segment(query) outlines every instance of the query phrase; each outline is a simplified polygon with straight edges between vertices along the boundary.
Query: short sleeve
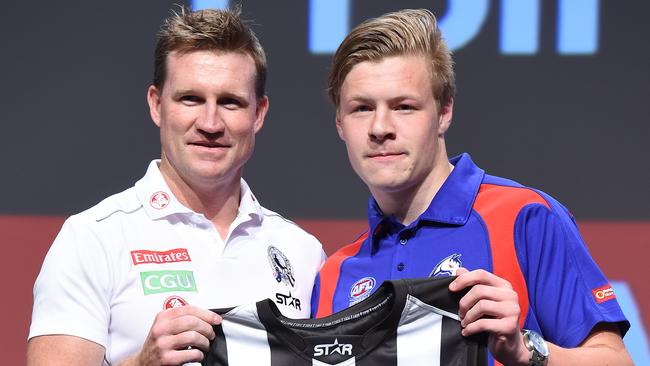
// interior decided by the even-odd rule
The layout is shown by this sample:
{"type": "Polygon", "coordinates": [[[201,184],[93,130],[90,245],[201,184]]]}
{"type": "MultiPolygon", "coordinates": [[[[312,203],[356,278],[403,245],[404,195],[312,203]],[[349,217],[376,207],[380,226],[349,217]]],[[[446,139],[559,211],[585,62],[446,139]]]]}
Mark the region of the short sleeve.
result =
{"type": "Polygon", "coordinates": [[[540,329],[546,339],[562,347],[574,347],[580,344],[589,334],[595,325],[601,322],[618,323],[623,334],[628,330],[629,324],[614,296],[599,300],[595,294],[597,290],[609,288],[609,282],[590,255],[586,246],[573,219],[566,209],[558,203],[550,199],[550,208],[539,204],[528,205],[521,210],[515,225],[515,240],[518,258],[527,283],[530,307],[525,328],[540,329]]]}
{"type": "Polygon", "coordinates": [[[29,338],[44,335],[58,334],[75,336],[87,339],[106,347],[110,317],[110,309],[109,262],[100,242],[91,229],[93,222],[84,222],[74,216],[66,221],[47,254],[34,286],[34,303],[29,338]]]}

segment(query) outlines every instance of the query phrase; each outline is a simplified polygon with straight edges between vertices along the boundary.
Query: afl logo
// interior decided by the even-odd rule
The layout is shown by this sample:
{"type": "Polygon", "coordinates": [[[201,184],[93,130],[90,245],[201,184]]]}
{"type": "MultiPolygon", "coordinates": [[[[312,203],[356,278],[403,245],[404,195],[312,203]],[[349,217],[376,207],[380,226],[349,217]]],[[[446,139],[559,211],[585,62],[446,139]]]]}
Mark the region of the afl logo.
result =
{"type": "Polygon", "coordinates": [[[350,305],[358,302],[366,298],[370,295],[376,284],[376,280],[372,277],[364,277],[353,284],[350,291],[350,305]]]}
{"type": "Polygon", "coordinates": [[[165,310],[188,305],[187,301],[180,297],[175,295],[169,297],[164,301],[163,308],[165,310]]]}
{"type": "Polygon", "coordinates": [[[269,263],[273,271],[273,275],[278,283],[282,282],[293,287],[295,283],[295,279],[293,274],[293,270],[290,262],[288,259],[280,250],[273,246],[269,246],[267,250],[269,263]]]}
{"type": "Polygon", "coordinates": [[[158,191],[151,196],[150,200],[150,204],[153,208],[158,209],[162,209],[168,206],[170,202],[170,198],[168,194],[162,191],[158,191]]]}

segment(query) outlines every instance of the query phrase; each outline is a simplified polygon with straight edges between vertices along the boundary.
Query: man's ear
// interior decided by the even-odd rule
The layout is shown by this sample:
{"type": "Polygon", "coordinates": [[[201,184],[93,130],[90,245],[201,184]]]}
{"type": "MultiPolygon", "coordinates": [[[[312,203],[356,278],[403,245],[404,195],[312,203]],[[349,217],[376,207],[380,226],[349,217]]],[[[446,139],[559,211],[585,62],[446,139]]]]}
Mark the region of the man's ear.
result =
{"type": "Polygon", "coordinates": [[[256,114],[256,118],[254,128],[255,133],[259,132],[263,126],[266,114],[267,114],[270,104],[269,98],[265,95],[257,101],[256,114]]]}
{"type": "Polygon", "coordinates": [[[446,133],[450,126],[452,121],[454,101],[452,97],[448,103],[440,108],[439,115],[438,136],[442,137],[446,133]]]}
{"type": "Polygon", "coordinates": [[[148,88],[147,95],[147,101],[149,106],[151,119],[160,128],[161,105],[160,101],[161,97],[161,92],[156,86],[152,85],[148,88]]]}
{"type": "Polygon", "coordinates": [[[342,126],[341,124],[341,120],[338,108],[337,108],[336,112],[335,121],[337,132],[341,140],[345,141],[343,134],[342,126]]]}

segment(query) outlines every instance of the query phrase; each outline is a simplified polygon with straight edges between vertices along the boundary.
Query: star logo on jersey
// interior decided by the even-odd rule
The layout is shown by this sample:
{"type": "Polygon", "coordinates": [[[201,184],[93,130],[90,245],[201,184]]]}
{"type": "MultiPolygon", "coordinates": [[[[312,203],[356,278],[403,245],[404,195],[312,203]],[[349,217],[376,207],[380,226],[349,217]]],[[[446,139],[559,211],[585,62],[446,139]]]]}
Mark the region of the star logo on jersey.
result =
{"type": "Polygon", "coordinates": [[[289,286],[293,287],[295,283],[295,279],[293,274],[293,270],[290,262],[288,259],[280,250],[273,246],[269,246],[267,250],[269,263],[273,271],[273,275],[278,283],[282,282],[289,286]]]}
{"type": "Polygon", "coordinates": [[[163,209],[169,205],[170,201],[170,197],[167,193],[162,191],[158,191],[153,194],[152,195],[150,199],[150,205],[155,209],[159,209],[157,210],[163,209]]]}
{"type": "Polygon", "coordinates": [[[457,270],[462,266],[462,261],[460,260],[461,254],[455,253],[440,261],[434,268],[429,275],[429,277],[451,276],[455,275],[457,270]]]}
{"type": "Polygon", "coordinates": [[[334,343],[330,344],[319,344],[314,346],[314,357],[323,356],[328,356],[337,353],[341,355],[352,355],[352,348],[353,348],[352,344],[348,344],[338,343],[338,339],[335,339],[334,343]]]}
{"type": "Polygon", "coordinates": [[[376,285],[377,282],[374,277],[364,277],[354,283],[351,287],[349,295],[349,306],[353,305],[361,301],[369,296],[376,285]]]}
{"type": "Polygon", "coordinates": [[[163,309],[166,310],[179,307],[188,305],[188,302],[181,297],[179,296],[174,295],[169,297],[165,300],[163,305],[163,309]]]}
{"type": "Polygon", "coordinates": [[[286,306],[291,307],[298,310],[301,310],[301,304],[300,299],[296,298],[291,295],[290,291],[288,295],[287,295],[280,293],[276,293],[276,303],[286,306]]]}

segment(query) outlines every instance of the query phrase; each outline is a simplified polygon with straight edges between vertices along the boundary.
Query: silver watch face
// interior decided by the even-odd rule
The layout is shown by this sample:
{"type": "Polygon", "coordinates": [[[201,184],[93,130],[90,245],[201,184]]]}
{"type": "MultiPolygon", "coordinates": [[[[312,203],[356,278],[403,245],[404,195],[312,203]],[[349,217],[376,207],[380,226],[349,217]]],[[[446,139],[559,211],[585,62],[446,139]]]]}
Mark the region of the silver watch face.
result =
{"type": "Polygon", "coordinates": [[[547,357],[549,353],[549,351],[546,343],[544,339],[537,333],[533,331],[527,331],[528,338],[530,343],[534,350],[540,354],[542,356],[547,357]]]}

